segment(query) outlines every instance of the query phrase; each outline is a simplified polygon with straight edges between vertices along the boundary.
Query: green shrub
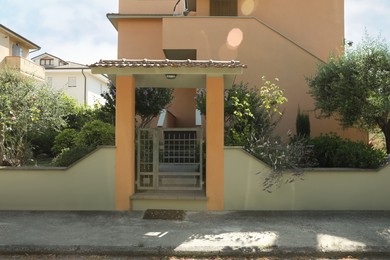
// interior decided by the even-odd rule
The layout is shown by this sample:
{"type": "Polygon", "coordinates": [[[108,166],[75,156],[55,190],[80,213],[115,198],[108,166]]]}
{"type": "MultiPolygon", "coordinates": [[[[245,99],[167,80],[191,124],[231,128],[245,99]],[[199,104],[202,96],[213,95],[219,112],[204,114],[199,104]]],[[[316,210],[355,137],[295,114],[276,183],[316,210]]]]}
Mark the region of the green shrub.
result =
{"type": "Polygon", "coordinates": [[[78,134],[75,141],[76,142],[76,146],[80,147],[84,146],[88,147],[91,146],[95,147],[99,145],[115,145],[115,128],[111,124],[103,122],[99,120],[94,120],[86,123],[78,134]]]}
{"type": "Polygon", "coordinates": [[[313,151],[318,163],[318,167],[331,167],[354,168],[377,168],[384,164],[386,160],[386,156],[385,152],[374,148],[362,142],[356,142],[344,139],[334,134],[329,134],[311,139],[310,143],[313,145],[313,151]]]}
{"type": "Polygon", "coordinates": [[[298,107],[298,111],[296,119],[296,132],[297,136],[302,137],[310,137],[310,130],[311,132],[310,126],[310,122],[309,115],[302,113],[298,107]]]}
{"type": "Polygon", "coordinates": [[[62,167],[66,167],[69,166],[79,160],[86,155],[94,150],[97,147],[89,146],[90,147],[84,146],[79,147],[67,148],[66,148],[62,150],[62,151],[52,162],[54,166],[62,167]]]}
{"type": "Polygon", "coordinates": [[[78,133],[75,129],[71,129],[67,128],[69,129],[65,129],[56,136],[52,147],[52,152],[55,156],[56,155],[60,154],[63,150],[67,148],[69,149],[75,146],[76,140],[78,133]]]}
{"type": "Polygon", "coordinates": [[[54,166],[68,166],[80,159],[89,153],[93,150],[100,145],[113,145],[115,142],[115,128],[111,124],[102,122],[103,121],[95,120],[94,121],[88,122],[84,125],[80,132],[78,132],[74,129],[66,129],[57,136],[55,140],[55,144],[53,147],[53,153],[59,154],[53,161],[54,166]]]}
{"type": "MultiPolygon", "coordinates": [[[[260,87],[250,87],[245,83],[235,84],[229,89],[225,90],[224,113],[225,131],[224,135],[225,139],[225,145],[250,147],[257,140],[269,137],[272,131],[281,117],[280,106],[288,100],[284,96],[284,91],[279,88],[276,84],[266,81],[263,77],[263,81],[260,87]]],[[[199,109],[202,115],[206,115],[206,89],[200,89],[195,97],[197,109],[199,109]]]]}
{"type": "Polygon", "coordinates": [[[53,154],[51,149],[54,144],[55,137],[58,135],[58,131],[54,129],[47,129],[42,132],[33,132],[29,133],[29,137],[34,157],[43,156],[51,157],[55,154],[53,154]]]}

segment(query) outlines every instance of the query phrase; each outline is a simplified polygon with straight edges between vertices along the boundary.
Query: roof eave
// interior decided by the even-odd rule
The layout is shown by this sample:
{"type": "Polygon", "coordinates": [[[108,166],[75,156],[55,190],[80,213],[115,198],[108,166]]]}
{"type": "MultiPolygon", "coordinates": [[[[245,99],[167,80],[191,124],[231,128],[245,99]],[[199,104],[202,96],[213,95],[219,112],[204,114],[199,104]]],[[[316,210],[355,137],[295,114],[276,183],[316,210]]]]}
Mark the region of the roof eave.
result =
{"type": "Polygon", "coordinates": [[[40,46],[34,43],[26,38],[15,32],[5,26],[1,24],[0,25],[0,29],[2,29],[12,36],[20,41],[24,42],[30,50],[40,50],[41,48],[40,46]]]}

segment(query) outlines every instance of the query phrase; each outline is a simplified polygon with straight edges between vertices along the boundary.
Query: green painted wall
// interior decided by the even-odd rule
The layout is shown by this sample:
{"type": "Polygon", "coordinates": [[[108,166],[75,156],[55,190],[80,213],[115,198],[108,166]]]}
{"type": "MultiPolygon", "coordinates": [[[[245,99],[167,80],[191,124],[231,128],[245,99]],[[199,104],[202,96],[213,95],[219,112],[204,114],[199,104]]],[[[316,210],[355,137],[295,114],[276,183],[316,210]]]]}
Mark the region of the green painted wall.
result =
{"type": "Polygon", "coordinates": [[[239,148],[225,148],[225,156],[224,160],[225,166],[225,210],[390,210],[390,202],[389,204],[390,192],[389,186],[390,180],[390,165],[377,171],[373,170],[328,169],[306,170],[304,174],[304,180],[298,180],[290,184],[282,184],[280,188],[275,190],[271,193],[265,192],[262,185],[265,175],[270,172],[270,168],[255,158],[239,148]]]}
{"type": "Polygon", "coordinates": [[[0,168],[0,210],[115,210],[115,147],[101,147],[76,164],[69,168],[12,168],[6,167],[0,168]]]}

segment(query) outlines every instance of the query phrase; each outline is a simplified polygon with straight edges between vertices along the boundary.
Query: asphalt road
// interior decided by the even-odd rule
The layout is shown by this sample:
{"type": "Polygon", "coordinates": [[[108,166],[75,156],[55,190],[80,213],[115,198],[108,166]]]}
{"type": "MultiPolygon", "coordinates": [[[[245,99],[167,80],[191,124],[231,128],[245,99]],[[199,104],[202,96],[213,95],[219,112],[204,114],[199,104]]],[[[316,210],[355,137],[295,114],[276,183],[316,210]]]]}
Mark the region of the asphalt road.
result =
{"type": "Polygon", "coordinates": [[[184,220],[143,219],[143,212],[48,212],[2,211],[0,215],[0,259],[58,259],[176,259],[217,259],[247,259],[390,259],[390,212],[363,212],[359,211],[341,212],[316,211],[292,212],[231,211],[213,212],[186,212],[184,220]]]}

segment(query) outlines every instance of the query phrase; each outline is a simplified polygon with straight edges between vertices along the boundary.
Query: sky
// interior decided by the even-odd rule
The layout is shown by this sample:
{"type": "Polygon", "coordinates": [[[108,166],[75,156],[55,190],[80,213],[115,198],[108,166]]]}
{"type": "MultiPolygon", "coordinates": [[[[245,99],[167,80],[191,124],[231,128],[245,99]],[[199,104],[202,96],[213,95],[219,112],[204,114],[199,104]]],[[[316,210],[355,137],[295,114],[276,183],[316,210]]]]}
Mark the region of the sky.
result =
{"type": "MultiPolygon", "coordinates": [[[[5,26],[40,46],[41,50],[30,54],[30,58],[46,52],[65,60],[86,64],[91,64],[101,59],[117,59],[117,33],[115,29],[106,17],[106,13],[118,13],[118,0],[0,0],[0,24],[5,26]]],[[[346,40],[358,43],[366,31],[373,37],[380,35],[390,44],[390,0],[345,0],[345,36],[346,40]]]]}

